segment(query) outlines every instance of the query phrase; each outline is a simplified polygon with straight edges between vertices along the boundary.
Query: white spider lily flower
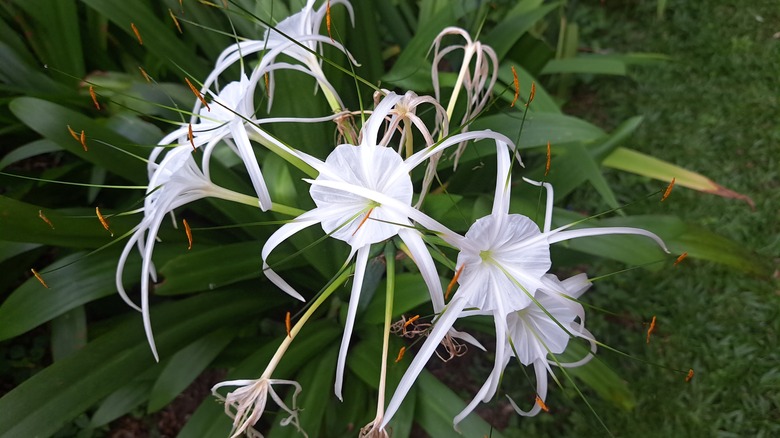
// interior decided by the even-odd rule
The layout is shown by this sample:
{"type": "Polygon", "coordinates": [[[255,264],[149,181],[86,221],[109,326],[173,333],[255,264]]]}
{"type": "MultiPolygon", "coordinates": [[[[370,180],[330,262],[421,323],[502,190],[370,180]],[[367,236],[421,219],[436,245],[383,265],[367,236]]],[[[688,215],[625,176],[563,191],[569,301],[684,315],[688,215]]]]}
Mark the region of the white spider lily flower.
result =
{"type": "MultiPolygon", "coordinates": [[[[398,149],[399,154],[405,151],[405,156],[409,157],[414,154],[413,145],[414,141],[412,127],[416,127],[423,137],[426,147],[432,146],[436,143],[435,137],[438,132],[443,139],[448,136],[448,116],[439,101],[430,96],[419,96],[412,91],[407,91],[402,98],[391,111],[384,137],[379,141],[379,145],[388,146],[397,129],[401,132],[398,149]],[[423,104],[431,104],[435,113],[434,127],[431,131],[417,114],[417,108],[423,104]]],[[[441,151],[429,158],[418,200],[415,206],[417,209],[421,206],[435,175],[438,162],[441,156],[441,151]]],[[[389,94],[388,90],[382,90],[383,94],[389,94]]],[[[376,100],[381,92],[375,92],[376,100]]]]}
{"type": "Polygon", "coordinates": [[[536,302],[535,294],[537,290],[546,287],[544,278],[551,265],[549,254],[549,246],[554,243],[578,237],[617,234],[634,234],[649,237],[668,252],[664,243],[657,235],[642,229],[622,227],[608,227],[568,230],[574,223],[551,230],[553,194],[551,185],[525,179],[528,183],[544,186],[547,191],[546,213],[542,231],[527,217],[517,214],[509,214],[510,186],[510,159],[508,150],[498,149],[497,154],[497,171],[496,194],[491,215],[477,220],[461,240],[451,239],[460,250],[457,262],[458,269],[461,273],[458,278],[459,288],[444,311],[435,322],[434,328],[408,368],[388,406],[383,426],[394,415],[407,393],[438,345],[458,318],[469,315],[464,309],[473,307],[494,317],[496,334],[496,348],[494,368],[484,393],[495,394],[500,374],[509,355],[507,351],[508,327],[507,318],[509,314],[525,309],[536,302]]]}
{"type": "Polygon", "coordinates": [[[237,438],[243,434],[252,437],[262,438],[264,436],[253,428],[264,412],[267,404],[269,395],[279,408],[290,415],[280,423],[283,427],[291,424],[296,427],[299,432],[306,436],[308,435],[301,429],[296,406],[296,398],[302,390],[301,385],[296,381],[276,379],[262,377],[255,380],[237,380],[222,382],[212,388],[213,395],[225,402],[225,413],[234,420],[230,438],[237,438]],[[273,385],[290,385],[294,391],[292,397],[292,407],[288,407],[274,389],[273,385]],[[223,396],[216,391],[224,386],[238,386],[239,388],[223,396]]]}
{"type": "Polygon", "coordinates": [[[411,206],[413,187],[409,173],[418,165],[442,150],[461,141],[487,138],[495,140],[500,149],[511,143],[505,136],[487,131],[457,135],[435,146],[416,153],[405,160],[393,149],[378,145],[380,129],[391,110],[403,98],[391,92],[376,108],[365,124],[360,145],[356,146],[345,144],[337,146],[324,162],[300,152],[296,152],[301,159],[320,173],[315,180],[308,180],[312,185],[310,193],[317,207],[301,215],[275,232],[267,241],[262,250],[263,269],[267,277],[285,292],[298,295],[294,289],[269,267],[267,260],[270,254],[280,243],[305,228],[319,223],[326,233],[349,244],[352,248],[346,263],[356,256],[356,265],[346,324],[337,365],[335,392],[340,399],[347,350],[353,329],[367,261],[371,244],[380,242],[398,235],[407,246],[425,281],[437,310],[444,307],[443,293],[433,260],[425,246],[419,231],[414,229],[411,220],[452,240],[462,238],[411,206]]]}
{"type": "MultiPolygon", "coordinates": [[[[254,87],[244,74],[239,82],[232,82],[225,86],[218,95],[208,91],[206,92],[214,97],[209,109],[201,108],[196,118],[191,125],[183,126],[166,136],[159,144],[165,145],[175,143],[203,149],[202,165],[205,176],[209,178],[210,159],[217,144],[223,141],[234,150],[244,163],[258,198],[258,203],[261,210],[266,211],[271,208],[272,202],[252,145],[247,129],[247,124],[255,131],[260,130],[252,125],[254,116],[254,87]]],[[[150,155],[149,166],[150,178],[155,169],[156,158],[167,148],[158,146],[150,155]]]]}
{"type": "Polygon", "coordinates": [[[153,251],[159,228],[166,214],[181,206],[206,197],[213,197],[253,205],[258,202],[255,198],[228,190],[213,183],[198,166],[192,156],[193,150],[188,144],[171,148],[159,164],[152,163],[153,171],[148,187],[143,209],[144,218],[134,229],[120,256],[115,279],[117,289],[124,301],[137,310],[142,312],[146,336],[156,360],[159,360],[152,332],[149,310],[150,277],[156,282],[156,273],[152,260],[153,251]],[[141,303],[140,307],[129,298],[122,283],[123,270],[130,252],[135,244],[142,256],[141,285],[141,303]]]}
{"type": "MultiPolygon", "coordinates": [[[[447,27],[440,32],[433,43],[434,55],[432,66],[432,79],[436,99],[441,102],[439,78],[439,65],[443,58],[450,53],[457,50],[463,50],[463,58],[460,70],[451,96],[447,108],[448,119],[452,118],[454,110],[461,88],[466,92],[466,110],[461,122],[463,132],[468,132],[468,122],[485,108],[489,100],[498,75],[498,61],[496,53],[491,47],[472,40],[467,31],[457,27],[447,27]],[[466,41],[463,45],[452,45],[440,48],[443,39],[449,35],[459,35],[466,41]],[[472,61],[474,67],[471,71],[472,61]]],[[[465,149],[466,143],[461,143],[455,153],[454,167],[456,168],[459,159],[465,149]]]]}
{"type": "MultiPolygon", "coordinates": [[[[260,62],[254,69],[250,78],[250,83],[257,84],[266,73],[268,73],[268,110],[273,104],[274,78],[273,71],[279,68],[286,68],[298,70],[312,76],[317,82],[334,110],[343,108],[343,104],[335,89],[326,78],[322,69],[320,60],[315,53],[321,52],[320,48],[321,44],[328,44],[345,53],[353,64],[359,65],[341,44],[319,33],[327,11],[327,5],[322,5],[318,10],[314,9],[315,0],[308,0],[302,10],[284,19],[273,28],[266,30],[262,39],[241,41],[226,48],[217,59],[214,69],[204,82],[202,92],[205,93],[229,67],[251,54],[263,52],[260,62]],[[286,55],[302,65],[297,65],[281,62],[277,63],[276,58],[281,54],[286,55]]],[[[346,7],[352,21],[354,24],[354,14],[351,4],[346,0],[333,0],[330,5],[341,4],[346,7]]],[[[195,112],[199,110],[201,103],[196,101],[195,112]]]]}
{"type": "Polygon", "coordinates": [[[547,373],[553,374],[550,365],[559,365],[565,367],[574,367],[582,365],[592,359],[596,349],[596,344],[591,333],[584,328],[584,310],[582,305],[574,301],[592,285],[583,273],[562,281],[553,275],[547,274],[541,280],[543,286],[536,291],[535,301],[523,309],[511,312],[506,316],[507,332],[505,348],[510,354],[504,355],[502,366],[495,368],[474,398],[465,409],[454,418],[455,427],[475,409],[479,402],[487,402],[495,395],[498,383],[505,369],[513,356],[523,365],[533,365],[537,381],[536,394],[539,401],[528,411],[521,410],[510,397],[510,402],[517,412],[524,416],[533,416],[539,413],[546,399],[548,382],[547,373]],[[547,358],[549,354],[556,355],[564,352],[572,336],[579,337],[588,340],[591,345],[591,352],[579,361],[571,363],[561,363],[547,358]]]}

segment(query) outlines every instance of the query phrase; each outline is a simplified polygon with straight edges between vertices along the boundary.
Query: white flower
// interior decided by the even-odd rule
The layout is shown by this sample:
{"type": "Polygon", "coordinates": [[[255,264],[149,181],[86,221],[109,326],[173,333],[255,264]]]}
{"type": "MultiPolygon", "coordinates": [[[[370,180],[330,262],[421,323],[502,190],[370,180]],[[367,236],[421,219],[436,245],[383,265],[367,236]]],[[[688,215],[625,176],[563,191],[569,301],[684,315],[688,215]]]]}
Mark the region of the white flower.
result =
{"type": "MultiPolygon", "coordinates": [[[[460,70],[447,109],[447,115],[451,120],[461,87],[466,93],[466,110],[461,122],[463,132],[468,132],[468,122],[484,109],[489,100],[498,75],[498,61],[496,53],[491,47],[472,40],[467,31],[457,27],[447,27],[439,33],[433,43],[434,55],[432,66],[432,78],[436,99],[441,101],[439,82],[439,64],[446,55],[456,50],[463,50],[463,57],[460,70]],[[440,50],[442,40],[449,35],[460,35],[466,42],[462,45],[450,45],[440,50]],[[473,72],[471,71],[472,61],[474,66],[473,72]]],[[[461,143],[455,153],[455,160],[454,167],[456,168],[459,159],[465,149],[466,143],[461,143]]]]}
{"type": "MultiPolygon", "coordinates": [[[[203,84],[203,93],[217,81],[220,75],[232,65],[253,53],[263,52],[260,62],[254,69],[249,80],[254,86],[268,72],[269,98],[268,105],[269,111],[273,102],[274,79],[273,72],[280,68],[296,70],[312,76],[323,90],[333,109],[343,108],[343,104],[336,91],[325,76],[316,53],[322,44],[330,44],[346,54],[352,63],[358,64],[340,43],[331,40],[330,37],[318,34],[326,14],[326,5],[321,6],[318,10],[314,10],[315,0],[308,0],[303,9],[278,23],[274,28],[266,30],[263,39],[242,41],[226,48],[219,56],[214,69],[203,84]],[[292,64],[285,62],[277,62],[276,58],[283,53],[301,64],[292,64]]],[[[354,14],[350,3],[345,0],[333,0],[330,5],[343,4],[354,23],[354,14]]],[[[199,110],[201,103],[197,102],[195,106],[195,112],[199,110]]]]}
{"type": "Polygon", "coordinates": [[[212,392],[215,396],[224,401],[226,414],[234,419],[230,438],[236,438],[245,433],[249,436],[262,438],[264,436],[252,428],[259,420],[265,410],[269,395],[278,407],[290,415],[280,422],[281,426],[294,425],[301,434],[308,436],[300,427],[296,405],[296,399],[302,389],[297,381],[264,378],[253,380],[238,380],[222,382],[212,387],[212,392]],[[273,385],[288,385],[293,387],[294,391],[292,397],[292,407],[288,407],[274,389],[273,385]],[[239,388],[229,393],[224,397],[218,393],[218,389],[227,386],[238,386],[239,388]]]}
{"type": "Polygon", "coordinates": [[[283,226],[269,238],[262,250],[263,269],[269,279],[291,295],[299,296],[295,290],[270,268],[267,262],[269,254],[284,240],[305,228],[319,223],[326,233],[349,244],[351,251],[346,263],[356,256],[356,265],[344,334],[338,359],[335,392],[340,399],[346,355],[353,328],[369,251],[370,245],[398,235],[407,246],[429,289],[434,307],[437,311],[444,307],[443,294],[435,266],[419,232],[412,227],[412,220],[427,228],[451,236],[455,234],[412,207],[413,186],[409,174],[414,168],[432,155],[460,141],[481,138],[492,138],[505,149],[509,139],[496,133],[484,132],[463,134],[450,138],[439,144],[416,153],[405,160],[394,150],[380,145],[380,128],[401,97],[391,92],[376,108],[363,127],[361,145],[355,146],[346,144],[337,146],[324,162],[299,151],[298,156],[319,172],[317,179],[308,181],[312,184],[310,193],[317,207],[283,226]]]}
{"type": "Polygon", "coordinates": [[[126,244],[119,259],[115,281],[120,295],[129,305],[143,313],[143,320],[147,338],[156,360],[159,360],[152,332],[149,310],[149,278],[156,282],[156,273],[152,260],[152,256],[158,231],[164,216],[179,207],[202,198],[213,197],[244,203],[257,204],[255,199],[218,186],[212,182],[197,165],[192,156],[194,150],[188,145],[171,148],[159,164],[150,161],[151,175],[143,208],[144,218],[134,230],[132,235],[126,244]],[[125,262],[135,244],[142,256],[141,285],[141,307],[137,306],[128,296],[122,283],[122,278],[125,262]]]}
{"type": "Polygon", "coordinates": [[[501,373],[509,356],[507,345],[511,341],[507,319],[509,314],[525,309],[534,304],[536,291],[546,286],[544,277],[551,265],[549,257],[549,244],[579,237],[614,234],[636,234],[652,238],[666,251],[665,245],[659,237],[645,230],[621,227],[609,227],[568,230],[574,223],[551,230],[553,192],[551,185],[527,180],[531,184],[542,185],[548,190],[544,226],[542,231],[524,215],[508,214],[510,194],[510,158],[508,150],[498,148],[497,153],[497,169],[496,194],[491,215],[477,221],[466,234],[464,239],[448,238],[460,250],[457,265],[462,274],[458,277],[459,288],[444,311],[435,322],[434,328],[407,370],[389,404],[383,425],[387,423],[398,408],[406,394],[441,340],[448,332],[456,320],[474,312],[463,312],[468,307],[475,307],[479,312],[490,314],[494,317],[496,336],[496,356],[493,371],[481,393],[495,394],[501,373]]]}
{"type": "Polygon", "coordinates": [[[505,357],[499,371],[494,370],[474,398],[465,409],[453,419],[456,426],[481,402],[489,401],[495,395],[497,384],[510,360],[514,356],[523,365],[533,365],[537,383],[536,394],[541,402],[534,403],[533,408],[528,411],[521,410],[510,397],[510,402],[517,412],[525,416],[533,416],[540,412],[547,395],[547,373],[553,374],[550,365],[560,365],[566,367],[579,366],[591,360],[596,350],[596,345],[592,335],[584,327],[584,307],[575,301],[592,285],[583,273],[562,281],[553,275],[547,274],[541,280],[543,286],[536,291],[535,300],[523,309],[511,312],[506,316],[507,332],[505,348],[509,353],[505,357]],[[573,363],[561,363],[548,359],[548,354],[558,355],[564,352],[572,336],[580,337],[589,341],[591,345],[591,352],[581,360],[573,363]]]}

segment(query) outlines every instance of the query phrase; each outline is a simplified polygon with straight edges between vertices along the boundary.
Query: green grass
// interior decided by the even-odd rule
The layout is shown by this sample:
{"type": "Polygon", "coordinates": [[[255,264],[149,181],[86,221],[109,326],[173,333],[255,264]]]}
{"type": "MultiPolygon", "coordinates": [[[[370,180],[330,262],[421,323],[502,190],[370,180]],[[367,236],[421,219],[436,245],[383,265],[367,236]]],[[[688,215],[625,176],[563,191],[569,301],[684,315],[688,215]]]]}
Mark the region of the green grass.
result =
{"type": "MultiPolygon", "coordinates": [[[[580,46],[604,52],[660,52],[675,59],[660,66],[633,68],[630,78],[587,78],[575,91],[568,109],[609,129],[633,115],[645,115],[645,122],[629,142],[629,146],[704,174],[728,188],[751,196],[757,206],[754,212],[745,203],[678,188],[663,205],[654,200],[631,208],[630,213],[671,213],[734,239],[772,260],[775,268],[780,251],[778,165],[780,153],[780,36],[775,36],[780,10],[775,1],[751,2],[716,0],[668,3],[664,21],[655,19],[656,1],[645,0],[632,2],[570,2],[569,19],[581,24],[580,46]]],[[[655,273],[637,270],[598,283],[585,297],[586,301],[618,313],[618,317],[590,312],[589,327],[598,339],[635,357],[636,361],[602,350],[599,357],[627,380],[638,401],[634,411],[624,412],[588,392],[588,399],[614,436],[778,436],[780,429],[780,291],[776,279],[752,277],[703,262],[685,261],[680,266],[655,273]],[[650,345],[645,344],[646,324],[655,314],[659,321],[650,345]],[[696,371],[694,379],[686,384],[684,375],[659,366],[696,371]],[[648,360],[661,366],[641,363],[648,360]]],[[[555,390],[548,402],[554,413],[534,419],[518,419],[508,436],[526,436],[530,432],[568,436],[606,436],[605,432],[583,401],[555,390]]],[[[624,200],[635,199],[659,187],[657,183],[626,175],[611,175],[624,200]]],[[[592,196],[582,193],[570,201],[574,207],[594,205],[592,196]]],[[[617,264],[600,263],[589,270],[599,274],[621,269],[617,264]]]]}

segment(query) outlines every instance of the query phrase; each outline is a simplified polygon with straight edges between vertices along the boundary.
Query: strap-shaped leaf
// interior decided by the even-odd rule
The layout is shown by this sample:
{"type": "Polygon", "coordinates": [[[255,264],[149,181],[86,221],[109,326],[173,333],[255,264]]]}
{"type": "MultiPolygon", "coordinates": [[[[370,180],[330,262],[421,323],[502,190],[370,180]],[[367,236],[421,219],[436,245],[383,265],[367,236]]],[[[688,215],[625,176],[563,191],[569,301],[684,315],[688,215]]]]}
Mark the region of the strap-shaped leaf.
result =
{"type": "MultiPolygon", "coordinates": [[[[144,332],[139,317],[126,320],[106,334],[91,342],[81,351],[47,368],[23,383],[0,399],[0,438],[18,437],[47,436],[57,431],[62,425],[126,383],[126,377],[140,374],[150,367],[156,366],[145,340],[144,332]]],[[[203,294],[193,298],[162,305],[152,311],[158,349],[164,358],[209,332],[216,326],[240,323],[267,305],[258,293],[236,292],[234,291],[203,294]]]]}

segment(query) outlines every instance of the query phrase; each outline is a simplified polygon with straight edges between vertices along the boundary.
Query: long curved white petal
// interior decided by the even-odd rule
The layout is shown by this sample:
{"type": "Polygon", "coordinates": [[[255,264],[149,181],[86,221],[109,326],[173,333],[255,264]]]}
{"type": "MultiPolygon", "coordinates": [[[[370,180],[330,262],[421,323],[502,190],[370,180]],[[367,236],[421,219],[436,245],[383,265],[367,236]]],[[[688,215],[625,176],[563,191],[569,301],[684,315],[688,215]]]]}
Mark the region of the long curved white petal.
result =
{"type": "MultiPolygon", "coordinates": [[[[348,351],[356,316],[367,263],[370,250],[370,244],[356,250],[357,254],[355,271],[344,330],[337,360],[336,375],[334,386],[334,391],[339,400],[343,401],[342,392],[343,380],[347,351],[348,351]]],[[[352,255],[350,254],[350,260],[352,255]]]]}

